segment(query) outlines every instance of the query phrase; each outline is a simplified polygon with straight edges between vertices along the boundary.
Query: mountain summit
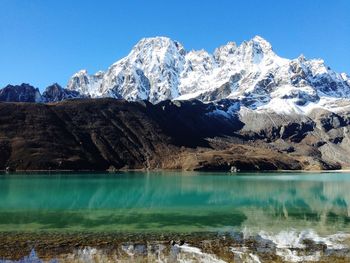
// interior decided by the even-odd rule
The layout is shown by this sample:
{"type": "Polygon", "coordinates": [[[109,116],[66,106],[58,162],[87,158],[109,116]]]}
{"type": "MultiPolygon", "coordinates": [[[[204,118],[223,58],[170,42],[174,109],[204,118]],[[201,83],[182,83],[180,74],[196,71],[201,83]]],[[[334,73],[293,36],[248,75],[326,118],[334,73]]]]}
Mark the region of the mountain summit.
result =
{"type": "Polygon", "coordinates": [[[198,99],[205,102],[227,99],[239,100],[243,106],[256,110],[266,110],[302,113],[316,107],[328,107],[330,101],[350,98],[350,81],[346,74],[339,74],[331,70],[322,60],[317,59],[307,60],[304,55],[292,60],[282,58],[275,54],[270,43],[258,35],[254,38],[239,45],[232,42],[218,48],[211,54],[203,50],[186,51],[182,44],[165,37],[145,38],[138,42],[127,56],[116,62],[105,72],[99,72],[93,75],[89,75],[86,70],[82,70],[72,76],[67,86],[68,90],[77,91],[83,95],[91,97],[107,97],[122,98],[133,101],[138,100],[148,100],[154,104],[167,99],[174,100],[198,99]]]}
{"type": "Polygon", "coordinates": [[[281,58],[273,50],[271,44],[259,36],[238,45],[232,41],[218,48],[211,54],[204,50],[187,51],[180,43],[164,37],[142,39],[131,51],[129,55],[113,64],[107,71],[89,75],[85,69],[73,75],[66,89],[55,83],[47,88],[41,96],[39,90],[27,84],[6,87],[0,91],[0,100],[11,103],[0,103],[0,141],[0,164],[15,169],[82,169],[86,170],[127,169],[156,169],[161,168],[195,170],[221,170],[228,171],[234,168],[242,170],[299,169],[337,169],[350,167],[350,84],[348,75],[335,73],[320,59],[308,60],[302,55],[292,60],[281,58]],[[36,103],[20,103],[16,102],[40,102],[36,103]]]}

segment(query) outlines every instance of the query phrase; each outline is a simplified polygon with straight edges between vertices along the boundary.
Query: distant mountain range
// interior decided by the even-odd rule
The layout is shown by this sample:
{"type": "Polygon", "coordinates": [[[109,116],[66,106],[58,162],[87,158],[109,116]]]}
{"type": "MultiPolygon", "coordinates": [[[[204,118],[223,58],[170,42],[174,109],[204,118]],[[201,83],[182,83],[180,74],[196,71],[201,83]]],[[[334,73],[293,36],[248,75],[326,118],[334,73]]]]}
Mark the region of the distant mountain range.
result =
{"type": "Polygon", "coordinates": [[[292,60],[282,58],[275,54],[270,43],[257,35],[256,37],[237,46],[233,41],[218,48],[211,55],[204,50],[194,51],[186,51],[182,44],[165,37],[145,38],[134,46],[129,55],[111,65],[107,71],[89,75],[86,70],[82,70],[73,75],[65,89],[56,84],[48,87],[41,96],[36,89],[24,84],[17,86],[8,86],[0,91],[0,101],[19,101],[46,102],[59,101],[72,98],[91,98],[110,97],[132,101],[145,100],[156,103],[166,100],[180,100],[197,99],[204,102],[213,102],[225,99],[230,99],[249,109],[261,111],[270,111],[287,114],[291,113],[306,114],[316,107],[331,110],[344,106],[344,101],[350,101],[350,78],[344,73],[337,73],[332,70],[320,59],[307,60],[304,55],[292,60]]]}
{"type": "Polygon", "coordinates": [[[232,42],[215,50],[214,55],[203,51],[186,51],[180,43],[164,37],[142,39],[133,49],[129,55],[113,64],[107,71],[89,75],[84,69],[73,75],[65,89],[54,83],[41,94],[38,89],[26,84],[14,86],[9,85],[0,90],[0,100],[11,103],[0,103],[0,169],[10,168],[24,170],[67,169],[78,170],[137,169],[235,170],[314,169],[331,169],[350,168],[350,83],[348,75],[334,72],[320,60],[307,60],[303,56],[290,60],[278,57],[268,42],[259,36],[238,46],[232,42]]]}
{"type": "Polygon", "coordinates": [[[65,89],[56,83],[52,85],[47,87],[42,95],[39,90],[39,89],[32,86],[24,83],[20,85],[8,85],[2,89],[0,89],[0,101],[9,102],[35,102],[39,103],[54,102],[70,99],[77,98],[84,98],[87,96],[82,95],[77,91],[65,89]]]}
{"type": "Polygon", "coordinates": [[[314,107],[324,107],[329,108],[329,101],[350,98],[350,80],[346,74],[339,74],[333,71],[321,60],[308,60],[303,56],[290,60],[279,57],[274,53],[271,44],[257,35],[252,40],[245,42],[238,46],[232,42],[220,47],[215,50],[214,54],[210,54],[204,50],[187,52],[181,44],[168,38],[160,37],[142,39],[132,50],[129,55],[113,64],[106,72],[99,72],[93,75],[89,75],[86,70],[79,71],[69,81],[67,89],[74,90],[91,97],[106,97],[123,98],[127,100],[146,100],[155,103],[165,100],[177,100],[198,99],[204,102],[210,102],[225,99],[239,100],[242,105],[251,109],[280,111],[287,112],[302,112],[307,111],[314,107]]]}

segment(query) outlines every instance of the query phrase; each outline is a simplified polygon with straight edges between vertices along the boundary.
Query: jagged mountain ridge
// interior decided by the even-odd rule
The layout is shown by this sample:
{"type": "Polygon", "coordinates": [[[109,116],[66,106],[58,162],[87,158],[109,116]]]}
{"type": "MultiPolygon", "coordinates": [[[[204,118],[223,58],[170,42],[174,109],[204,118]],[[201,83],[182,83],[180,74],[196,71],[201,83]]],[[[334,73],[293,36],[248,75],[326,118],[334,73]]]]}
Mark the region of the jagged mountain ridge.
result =
{"type": "Polygon", "coordinates": [[[80,98],[85,98],[85,96],[80,94],[78,91],[65,89],[60,86],[59,84],[55,83],[46,88],[42,95],[42,100],[45,102],[56,102],[69,99],[80,98]]]}
{"type": "Polygon", "coordinates": [[[0,101],[11,102],[42,102],[42,97],[38,88],[35,88],[28,84],[22,83],[24,84],[18,85],[8,85],[0,90],[0,101]]]}
{"type": "Polygon", "coordinates": [[[130,100],[128,101],[146,100],[156,103],[166,100],[181,100],[196,99],[206,102],[217,102],[228,99],[245,107],[252,110],[274,112],[281,114],[297,114],[308,115],[316,108],[321,108],[335,112],[343,110],[344,106],[350,105],[350,77],[344,73],[340,74],[333,71],[321,60],[317,59],[309,60],[302,56],[292,60],[281,58],[274,53],[271,44],[262,38],[257,36],[251,40],[243,42],[239,47],[233,42],[217,48],[212,55],[203,50],[189,52],[178,42],[165,37],[145,38],[135,45],[129,55],[113,64],[106,72],[100,71],[93,75],[89,75],[86,70],[81,70],[70,79],[66,88],[62,88],[57,83],[46,88],[42,95],[37,89],[27,84],[16,86],[9,85],[0,91],[0,101],[53,102],[75,98],[88,98],[109,97],[130,100]]]}
{"type": "Polygon", "coordinates": [[[41,94],[38,88],[37,88],[25,83],[20,84],[22,85],[8,85],[2,89],[0,89],[0,101],[9,102],[32,102],[39,103],[56,102],[69,99],[83,98],[87,98],[87,97],[74,90],[69,90],[61,87],[59,84],[55,83],[47,87],[43,93],[41,94]]]}
{"type": "Polygon", "coordinates": [[[239,100],[243,106],[256,110],[269,110],[286,113],[303,113],[317,107],[326,108],[336,100],[350,99],[350,79],[345,73],[340,74],[333,71],[320,59],[306,60],[304,55],[292,60],[282,58],[275,54],[270,43],[257,35],[252,40],[243,42],[239,47],[233,41],[216,49],[214,53],[210,54],[204,50],[187,52],[183,46],[178,42],[165,37],[145,38],[135,45],[129,55],[113,64],[105,73],[101,71],[93,75],[89,75],[85,69],[71,76],[66,89],[79,92],[90,97],[107,97],[122,98],[133,101],[138,100],[148,100],[153,103],[157,103],[169,99],[185,100],[190,99],[197,99],[206,102],[228,99],[239,100]]]}

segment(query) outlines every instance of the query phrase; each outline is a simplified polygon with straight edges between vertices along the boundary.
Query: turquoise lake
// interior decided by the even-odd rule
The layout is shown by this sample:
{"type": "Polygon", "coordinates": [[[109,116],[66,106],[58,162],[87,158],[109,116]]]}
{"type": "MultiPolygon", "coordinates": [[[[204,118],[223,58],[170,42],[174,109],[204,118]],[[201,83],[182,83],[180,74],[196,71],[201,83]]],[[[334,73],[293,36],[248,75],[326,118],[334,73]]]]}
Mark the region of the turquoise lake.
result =
{"type": "Polygon", "coordinates": [[[264,230],[274,232],[289,229],[313,229],[319,233],[327,234],[341,232],[350,232],[350,173],[240,173],[236,174],[214,173],[156,172],[127,172],[112,174],[76,174],[72,173],[36,174],[18,174],[0,175],[0,232],[16,231],[23,232],[57,231],[98,232],[181,232],[239,231],[246,229],[253,231],[264,230]]]}

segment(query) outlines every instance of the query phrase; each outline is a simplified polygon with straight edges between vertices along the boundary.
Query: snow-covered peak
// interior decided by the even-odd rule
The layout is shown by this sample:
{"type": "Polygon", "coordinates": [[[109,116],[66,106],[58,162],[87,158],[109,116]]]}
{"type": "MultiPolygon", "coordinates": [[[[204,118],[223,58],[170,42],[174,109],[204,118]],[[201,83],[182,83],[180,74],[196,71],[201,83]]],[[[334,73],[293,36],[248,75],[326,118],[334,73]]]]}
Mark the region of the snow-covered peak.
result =
{"type": "Polygon", "coordinates": [[[236,43],[234,42],[228,42],[227,44],[215,49],[214,53],[214,57],[218,63],[223,64],[226,62],[227,58],[233,55],[237,47],[236,43]]]}
{"type": "Polygon", "coordinates": [[[184,71],[199,71],[206,72],[204,71],[212,70],[216,65],[216,63],[214,57],[206,51],[202,49],[202,50],[195,51],[195,50],[188,52],[185,57],[186,61],[187,67],[184,71]]]}
{"type": "Polygon", "coordinates": [[[306,59],[304,55],[305,54],[303,54],[299,55],[300,56],[296,59],[301,63],[302,63],[306,61],[306,59]]]}
{"type": "Polygon", "coordinates": [[[263,38],[259,36],[255,36],[250,42],[251,42],[254,48],[261,50],[261,51],[266,53],[272,51],[272,47],[270,43],[266,40],[263,38]]]}
{"type": "Polygon", "coordinates": [[[267,56],[275,56],[275,54],[273,53],[271,44],[260,36],[256,36],[248,41],[244,41],[241,45],[237,46],[235,42],[230,42],[225,45],[220,47],[215,50],[214,55],[215,59],[220,63],[230,60],[229,57],[233,58],[243,63],[252,63],[259,64],[263,58],[267,56]]]}
{"type": "MultiPolygon", "coordinates": [[[[126,58],[128,62],[133,64],[138,67],[147,69],[151,68],[151,70],[157,67],[162,66],[174,67],[186,54],[184,47],[178,42],[166,37],[156,37],[154,38],[145,38],[140,41],[135,45],[130,53],[126,58]]],[[[120,61],[114,64],[116,65],[120,64],[120,61]]]]}
{"type": "Polygon", "coordinates": [[[241,64],[249,65],[259,65],[259,64],[267,66],[272,64],[281,62],[281,58],[276,55],[273,51],[271,44],[267,41],[259,36],[255,36],[254,38],[249,41],[244,41],[236,50],[234,55],[241,64]]]}
{"type": "Polygon", "coordinates": [[[211,54],[204,50],[193,50],[189,52],[178,42],[165,37],[144,38],[135,45],[127,56],[116,62],[104,73],[100,72],[90,76],[85,69],[74,74],[68,84],[68,89],[77,91],[86,96],[123,98],[129,100],[148,100],[155,103],[168,99],[188,99],[195,98],[204,101],[215,101],[228,98],[240,101],[242,105],[254,110],[277,110],[283,108],[284,112],[301,111],[328,99],[323,98],[350,99],[350,88],[349,77],[345,74],[339,74],[333,71],[320,59],[306,59],[303,55],[291,60],[279,57],[273,50],[272,45],[266,40],[259,36],[255,37],[238,45],[234,42],[230,42],[218,48],[211,54]]]}
{"type": "Polygon", "coordinates": [[[85,69],[83,69],[79,71],[73,75],[73,77],[77,77],[86,76],[88,75],[88,71],[85,69]]]}
{"type": "Polygon", "coordinates": [[[178,42],[165,37],[157,37],[153,38],[144,38],[135,45],[129,55],[113,64],[104,75],[100,90],[97,96],[110,96],[120,98],[120,97],[132,100],[144,99],[153,102],[158,102],[163,100],[176,98],[179,94],[178,85],[179,87],[179,77],[184,65],[186,52],[183,46],[178,42]]]}
{"type": "Polygon", "coordinates": [[[144,38],[139,41],[133,48],[129,56],[134,55],[139,56],[140,54],[144,54],[161,51],[165,53],[174,53],[178,52],[182,54],[184,56],[186,52],[183,46],[178,42],[170,39],[171,38],[165,37],[153,37],[151,38],[144,38]]]}
{"type": "Polygon", "coordinates": [[[93,96],[93,97],[100,93],[100,88],[101,84],[104,74],[102,71],[100,71],[93,75],[89,75],[87,71],[88,70],[83,69],[74,74],[69,81],[67,87],[68,90],[76,91],[80,93],[81,94],[88,96],[93,96]]]}
{"type": "Polygon", "coordinates": [[[345,81],[349,81],[349,76],[345,73],[344,72],[340,74],[343,80],[345,81]]]}

